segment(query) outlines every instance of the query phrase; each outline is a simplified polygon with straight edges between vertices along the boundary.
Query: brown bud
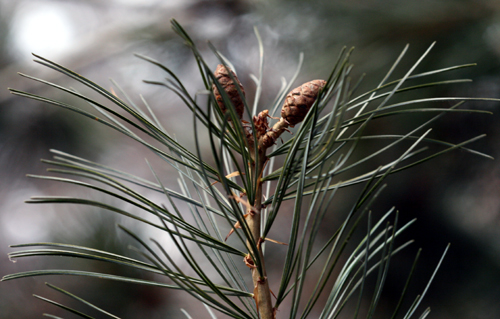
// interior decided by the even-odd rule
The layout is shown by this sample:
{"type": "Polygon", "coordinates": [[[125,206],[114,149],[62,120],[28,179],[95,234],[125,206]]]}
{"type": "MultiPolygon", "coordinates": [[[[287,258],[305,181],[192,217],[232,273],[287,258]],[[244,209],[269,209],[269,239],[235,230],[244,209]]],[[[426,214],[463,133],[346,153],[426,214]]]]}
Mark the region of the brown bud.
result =
{"type": "MultiPolygon", "coordinates": [[[[243,114],[244,108],[244,104],[239,94],[236,86],[239,85],[241,91],[244,97],[245,92],[243,87],[233,71],[231,71],[233,76],[236,81],[236,84],[234,82],[231,78],[225,66],[219,63],[214,73],[216,78],[224,90],[227,94],[239,117],[241,119],[243,114]]],[[[225,114],[227,110],[222,96],[218,90],[215,84],[213,84],[213,90],[217,103],[223,114],[225,114]]]]}
{"type": "Polygon", "coordinates": [[[266,132],[271,129],[270,128],[268,124],[269,111],[267,110],[263,110],[263,111],[258,114],[258,115],[253,117],[254,127],[255,127],[257,139],[266,134],[266,132]]]}
{"type": "Polygon", "coordinates": [[[326,85],[326,81],[322,80],[314,80],[301,85],[294,89],[287,95],[281,111],[281,117],[292,127],[303,120],[316,99],[320,90],[326,85]]]}

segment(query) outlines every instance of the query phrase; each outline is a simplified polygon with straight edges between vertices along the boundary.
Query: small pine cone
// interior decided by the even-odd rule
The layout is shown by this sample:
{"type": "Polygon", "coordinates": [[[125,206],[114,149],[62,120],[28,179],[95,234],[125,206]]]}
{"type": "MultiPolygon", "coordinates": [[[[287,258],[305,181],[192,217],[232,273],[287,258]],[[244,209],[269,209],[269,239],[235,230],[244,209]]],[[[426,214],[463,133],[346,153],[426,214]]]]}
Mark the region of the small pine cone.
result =
{"type": "Polygon", "coordinates": [[[322,80],[314,80],[301,85],[294,89],[287,95],[281,111],[281,116],[292,127],[303,120],[316,99],[320,90],[326,85],[326,81],[322,80]]]}
{"type": "MultiPolygon", "coordinates": [[[[229,97],[240,119],[242,118],[244,109],[244,104],[239,94],[235,84],[231,78],[225,66],[220,63],[215,70],[214,75],[229,97]]],[[[217,103],[223,114],[227,113],[226,112],[226,107],[222,96],[218,90],[215,84],[213,84],[213,90],[217,103]]],[[[245,96],[245,92],[243,87],[233,71],[231,71],[234,78],[239,86],[243,96],[245,96]]]]}

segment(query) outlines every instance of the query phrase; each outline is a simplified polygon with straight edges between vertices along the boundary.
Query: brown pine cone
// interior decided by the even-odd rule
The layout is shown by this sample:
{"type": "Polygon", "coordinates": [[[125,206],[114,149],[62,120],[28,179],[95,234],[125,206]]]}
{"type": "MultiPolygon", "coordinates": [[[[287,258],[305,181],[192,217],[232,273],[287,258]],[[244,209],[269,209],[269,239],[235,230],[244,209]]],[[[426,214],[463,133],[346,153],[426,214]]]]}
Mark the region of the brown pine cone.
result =
{"type": "Polygon", "coordinates": [[[326,81],[322,80],[314,80],[301,85],[294,89],[287,95],[281,111],[281,116],[292,127],[303,120],[316,99],[320,90],[326,85],[326,81]]]}
{"type": "MultiPolygon", "coordinates": [[[[229,97],[240,119],[242,118],[244,109],[244,105],[235,84],[239,85],[240,89],[244,97],[245,92],[243,87],[233,71],[231,71],[233,76],[236,81],[236,84],[232,80],[225,66],[219,63],[214,73],[215,76],[229,97]]],[[[217,103],[223,114],[225,114],[227,110],[222,97],[215,84],[213,84],[213,90],[217,103]]]]}

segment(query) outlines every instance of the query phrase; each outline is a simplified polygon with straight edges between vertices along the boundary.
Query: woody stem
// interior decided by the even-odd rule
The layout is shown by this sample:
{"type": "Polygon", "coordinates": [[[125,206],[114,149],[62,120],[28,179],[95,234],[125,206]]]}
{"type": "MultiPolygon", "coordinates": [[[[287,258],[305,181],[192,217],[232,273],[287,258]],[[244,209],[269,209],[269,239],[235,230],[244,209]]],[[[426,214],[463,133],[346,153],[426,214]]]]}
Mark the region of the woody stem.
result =
{"type": "MultiPolygon", "coordinates": [[[[261,274],[258,267],[252,269],[252,278],[254,286],[254,296],[258,309],[259,315],[261,319],[272,319],[274,318],[270,292],[261,244],[262,240],[260,235],[261,231],[262,190],[261,178],[265,163],[267,158],[265,154],[265,149],[259,149],[258,156],[259,156],[258,161],[253,160],[252,179],[255,179],[255,173],[258,176],[253,207],[254,211],[249,207],[247,213],[248,213],[247,222],[254,240],[257,245],[257,252],[253,252],[259,255],[261,274]],[[258,165],[256,168],[256,161],[258,165]]],[[[247,240],[247,246],[250,252],[253,249],[247,240]]]]}
{"type": "Polygon", "coordinates": [[[278,138],[289,126],[285,119],[281,118],[280,119],[280,120],[274,124],[274,125],[271,130],[267,131],[265,135],[260,138],[259,143],[259,147],[265,149],[266,149],[272,146],[278,138]]]}

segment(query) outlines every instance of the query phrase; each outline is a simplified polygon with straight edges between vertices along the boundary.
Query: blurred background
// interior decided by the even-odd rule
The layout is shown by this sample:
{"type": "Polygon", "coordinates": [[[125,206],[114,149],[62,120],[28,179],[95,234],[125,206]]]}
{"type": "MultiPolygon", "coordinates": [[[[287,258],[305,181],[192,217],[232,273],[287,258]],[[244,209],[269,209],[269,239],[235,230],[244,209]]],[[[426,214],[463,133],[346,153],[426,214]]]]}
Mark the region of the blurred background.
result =
{"type": "MultiPolygon", "coordinates": [[[[170,19],[175,18],[183,25],[215,68],[216,62],[205,43],[208,39],[234,64],[250,98],[255,88],[248,74],[258,72],[258,49],[253,27],[257,25],[265,46],[264,90],[261,99],[263,107],[271,103],[280,86],[280,76],[291,78],[302,51],[305,56],[302,72],[293,87],[308,80],[327,77],[342,47],[355,46],[353,79],[367,73],[358,93],[372,89],[378,84],[408,42],[411,47],[392,78],[400,78],[435,40],[437,45],[418,68],[417,73],[475,61],[477,66],[438,76],[434,80],[469,78],[473,83],[431,88],[414,96],[455,96],[500,98],[500,2],[496,0],[420,0],[416,1],[324,0],[303,1],[289,0],[240,0],[228,1],[170,0],[0,0],[0,275],[32,269],[65,267],[128,274],[126,269],[93,263],[82,266],[71,260],[42,258],[22,259],[14,263],[7,258],[8,245],[39,241],[59,241],[129,254],[125,237],[117,231],[112,213],[81,207],[31,206],[22,202],[34,195],[63,195],[96,196],[60,184],[25,178],[25,174],[43,174],[46,168],[39,159],[52,157],[48,149],[56,149],[121,169],[151,179],[144,157],[153,158],[124,137],[64,110],[12,96],[6,88],[11,87],[77,104],[81,102],[17,75],[22,72],[89,92],[58,74],[32,62],[32,52],[64,65],[107,88],[111,88],[110,78],[118,82],[134,101],[139,102],[142,93],[169,132],[180,132],[178,139],[192,146],[188,128],[192,118],[177,98],[164,89],[142,83],[143,79],[162,80],[165,74],[132,55],[140,52],[169,66],[193,93],[203,87],[196,66],[187,49],[170,28],[170,19]]],[[[417,249],[424,248],[409,295],[414,296],[422,291],[447,244],[451,242],[451,248],[423,303],[432,309],[431,318],[500,318],[500,163],[468,153],[457,151],[390,177],[387,188],[372,210],[379,215],[395,205],[401,213],[402,223],[416,217],[417,221],[405,236],[417,242],[393,259],[377,318],[386,318],[395,306],[417,249]]],[[[175,291],[80,278],[34,278],[0,283],[0,318],[38,318],[44,311],[62,315],[55,307],[33,298],[32,293],[67,303],[72,302],[54,293],[42,283],[49,281],[81,296],[124,318],[183,318],[180,308],[186,308],[196,317],[207,317],[200,304],[175,291]]],[[[500,135],[499,103],[468,101],[464,107],[493,111],[493,115],[447,115],[434,124],[433,137],[457,143],[484,133],[488,136],[470,146],[498,159],[500,135]]],[[[370,134],[404,131],[413,120],[403,116],[398,122],[386,121],[370,128],[370,134]]],[[[326,222],[336,223],[341,217],[329,216],[326,222]]],[[[343,198],[353,197],[346,191],[343,198]]]]}

